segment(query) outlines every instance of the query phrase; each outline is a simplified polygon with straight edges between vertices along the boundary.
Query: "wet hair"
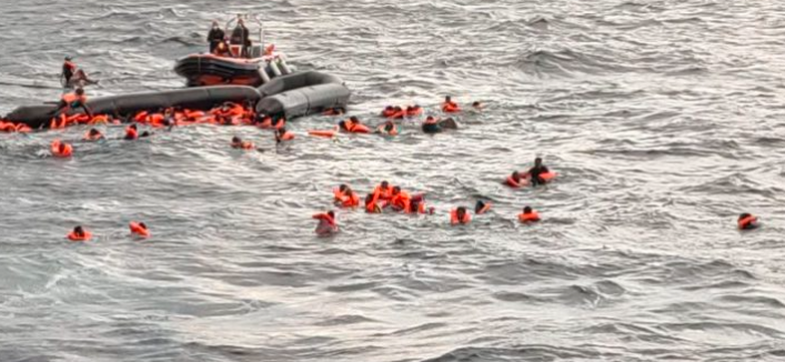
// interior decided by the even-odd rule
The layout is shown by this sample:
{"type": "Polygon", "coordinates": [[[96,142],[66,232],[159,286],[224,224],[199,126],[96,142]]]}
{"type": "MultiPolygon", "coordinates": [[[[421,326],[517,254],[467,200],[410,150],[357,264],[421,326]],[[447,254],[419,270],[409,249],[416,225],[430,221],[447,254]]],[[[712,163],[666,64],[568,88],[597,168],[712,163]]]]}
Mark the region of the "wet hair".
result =
{"type": "Polygon", "coordinates": [[[339,187],[339,191],[344,192],[348,190],[349,189],[348,185],[344,184],[341,184],[339,187]]]}
{"type": "Polygon", "coordinates": [[[287,131],[285,127],[282,127],[278,129],[278,134],[282,135],[287,131]]]}
{"type": "Polygon", "coordinates": [[[388,105],[388,106],[385,107],[385,110],[393,110],[393,106],[388,105]]]}
{"type": "Polygon", "coordinates": [[[381,184],[382,187],[387,188],[389,187],[389,182],[385,180],[386,181],[382,181],[381,184]]]}
{"type": "Polygon", "coordinates": [[[739,221],[741,221],[741,220],[752,216],[751,214],[747,213],[741,213],[739,217],[739,221]]]}
{"type": "Polygon", "coordinates": [[[147,229],[147,227],[145,223],[144,222],[140,222],[139,225],[140,226],[144,229],[147,229]]]}
{"type": "Polygon", "coordinates": [[[542,162],[542,158],[538,157],[536,158],[535,159],[535,164],[541,164],[542,162]]]}
{"type": "Polygon", "coordinates": [[[462,207],[458,207],[456,211],[457,214],[466,214],[467,211],[465,207],[461,206],[462,207]]]}
{"type": "Polygon", "coordinates": [[[77,88],[75,92],[78,95],[83,95],[84,93],[84,89],[82,88],[77,88]]]}
{"type": "Polygon", "coordinates": [[[84,235],[84,230],[82,226],[76,226],[73,231],[75,234],[80,235],[84,235]]]}
{"type": "Polygon", "coordinates": [[[238,143],[242,142],[241,138],[237,136],[234,136],[232,139],[232,143],[238,143]]]}
{"type": "Polygon", "coordinates": [[[387,121],[384,128],[385,131],[390,132],[394,129],[395,125],[392,121],[387,121]]]}
{"type": "Polygon", "coordinates": [[[449,95],[445,96],[445,100],[446,102],[450,102],[451,101],[451,97],[452,96],[449,95]]]}
{"type": "Polygon", "coordinates": [[[351,116],[350,119],[352,121],[355,123],[359,123],[360,122],[358,118],[355,116],[351,116]]]}
{"type": "Polygon", "coordinates": [[[485,203],[482,201],[480,201],[478,200],[475,206],[475,213],[479,213],[485,206],[485,203]]]}
{"type": "Polygon", "coordinates": [[[430,115],[426,117],[426,120],[431,120],[436,119],[431,115],[430,115]]]}
{"type": "Polygon", "coordinates": [[[344,121],[340,121],[338,124],[341,129],[347,129],[346,122],[344,121]]]}
{"type": "Polygon", "coordinates": [[[395,186],[392,191],[394,192],[392,193],[399,193],[401,192],[401,188],[399,186],[395,186]]]}
{"type": "Polygon", "coordinates": [[[402,108],[399,106],[397,106],[393,109],[396,111],[402,111],[402,108]]]}
{"type": "Polygon", "coordinates": [[[511,176],[513,179],[518,180],[521,178],[520,173],[518,171],[514,171],[511,176]]]}
{"type": "Polygon", "coordinates": [[[89,134],[93,136],[100,134],[100,133],[97,129],[93,128],[92,128],[89,130],[89,134]]]}
{"type": "Polygon", "coordinates": [[[525,214],[529,214],[533,212],[532,208],[529,206],[527,206],[523,208],[523,213],[525,214]]]}
{"type": "Polygon", "coordinates": [[[139,136],[142,137],[148,137],[152,134],[147,131],[145,131],[139,136]]]}
{"type": "Polygon", "coordinates": [[[373,202],[374,198],[374,194],[370,193],[372,194],[368,194],[365,199],[365,204],[367,205],[373,202]]]}
{"type": "Polygon", "coordinates": [[[135,125],[137,124],[132,124],[128,127],[134,130],[138,130],[137,126],[135,125]]]}
{"type": "Polygon", "coordinates": [[[481,103],[478,101],[474,101],[472,104],[472,106],[476,108],[477,107],[481,106],[481,103]]]}
{"type": "Polygon", "coordinates": [[[333,218],[335,217],[335,215],[334,211],[331,210],[327,212],[327,216],[328,215],[333,218]]]}

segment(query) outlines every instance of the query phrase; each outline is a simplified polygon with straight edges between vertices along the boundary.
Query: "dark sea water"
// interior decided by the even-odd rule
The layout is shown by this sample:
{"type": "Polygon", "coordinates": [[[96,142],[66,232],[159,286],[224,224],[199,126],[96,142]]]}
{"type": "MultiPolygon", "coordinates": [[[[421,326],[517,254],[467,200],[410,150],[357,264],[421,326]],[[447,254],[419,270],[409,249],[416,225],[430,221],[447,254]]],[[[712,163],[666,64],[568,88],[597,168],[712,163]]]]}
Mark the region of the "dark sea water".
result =
{"type": "MultiPolygon", "coordinates": [[[[86,128],[0,137],[0,361],[660,361],[777,361],[785,358],[785,250],[783,240],[785,117],[785,4],[779,1],[707,0],[413,1],[409,2],[309,0],[269,1],[5,1],[0,34],[0,112],[59,98],[58,76],[63,56],[69,54],[101,83],[90,96],[172,89],[184,84],[173,72],[174,58],[203,50],[210,20],[250,11],[265,20],[268,35],[299,69],[316,69],[341,76],[354,93],[350,112],[375,125],[383,105],[420,103],[434,112],[446,93],[465,105],[475,99],[488,103],[485,113],[460,115],[462,130],[431,137],[408,125],[394,141],[373,136],[341,137],[336,142],[302,136],[308,128],[328,128],[338,119],[319,116],[300,119],[289,125],[301,138],[283,152],[241,153],[228,149],[230,136],[242,135],[264,148],[274,148],[272,135],[260,129],[205,126],[181,128],[140,142],[77,143],[73,160],[50,159],[46,150],[51,139],[78,140],[86,128]],[[425,192],[436,216],[368,215],[360,211],[339,211],[341,234],[328,240],[314,237],[312,214],[331,208],[332,187],[346,182],[363,194],[384,178],[415,193],[425,192]],[[499,184],[511,171],[528,167],[537,155],[561,176],[548,187],[513,191],[499,184]],[[466,227],[448,227],[448,209],[480,199],[493,201],[494,210],[466,227]],[[739,212],[759,214],[765,228],[746,234],[734,229],[739,212]],[[63,236],[78,223],[97,234],[90,244],[68,243],[63,236]],[[142,243],[127,236],[129,220],[144,220],[154,235],[142,243]],[[525,204],[540,210],[544,223],[521,226],[515,216],[525,204]]],[[[115,126],[104,131],[118,137],[123,129],[115,126]]]]}

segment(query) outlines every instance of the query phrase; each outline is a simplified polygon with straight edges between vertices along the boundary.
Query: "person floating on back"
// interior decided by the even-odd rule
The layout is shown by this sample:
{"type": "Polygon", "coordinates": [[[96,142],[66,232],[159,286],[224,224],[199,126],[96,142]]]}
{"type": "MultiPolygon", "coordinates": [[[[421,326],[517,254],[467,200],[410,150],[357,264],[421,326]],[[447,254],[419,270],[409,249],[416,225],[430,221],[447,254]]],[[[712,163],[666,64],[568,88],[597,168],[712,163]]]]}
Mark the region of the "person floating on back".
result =
{"type": "Polygon", "coordinates": [[[88,241],[92,238],[92,234],[88,231],[84,230],[85,229],[81,226],[76,226],[73,230],[72,232],[67,235],[67,238],[72,241],[88,241]]]}
{"type": "Polygon", "coordinates": [[[315,230],[316,234],[321,237],[328,237],[336,234],[339,230],[337,223],[335,219],[335,215],[333,211],[327,211],[329,212],[313,215],[313,219],[319,220],[318,224],[315,230]]]}
{"type": "Polygon", "coordinates": [[[539,214],[530,207],[528,206],[527,206],[523,208],[522,213],[518,215],[518,218],[521,223],[525,223],[526,224],[531,223],[538,222],[541,220],[539,214]]]}
{"type": "Polygon", "coordinates": [[[462,225],[469,224],[471,220],[471,217],[465,207],[459,207],[451,211],[450,215],[451,225],[462,225]]]}
{"type": "Polygon", "coordinates": [[[757,217],[754,216],[748,213],[742,213],[738,219],[737,225],[739,230],[752,230],[758,228],[759,226],[757,217]]]}

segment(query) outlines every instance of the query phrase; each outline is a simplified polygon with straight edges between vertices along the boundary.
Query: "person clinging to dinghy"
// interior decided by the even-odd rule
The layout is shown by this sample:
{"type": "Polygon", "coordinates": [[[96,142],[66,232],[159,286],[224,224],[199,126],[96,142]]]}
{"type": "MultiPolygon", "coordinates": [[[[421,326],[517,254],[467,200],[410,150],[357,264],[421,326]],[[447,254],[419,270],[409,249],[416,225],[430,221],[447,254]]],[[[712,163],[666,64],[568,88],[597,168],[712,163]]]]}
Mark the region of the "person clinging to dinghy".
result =
{"type": "Polygon", "coordinates": [[[57,107],[56,115],[66,114],[67,112],[81,108],[88,116],[92,117],[92,112],[86,104],[87,103],[87,99],[83,88],[78,88],[73,92],[64,94],[61,99],[57,107]]]}
{"type": "Polygon", "coordinates": [[[209,43],[209,49],[210,53],[214,53],[219,44],[224,43],[225,33],[220,27],[218,21],[212,21],[212,27],[208,34],[207,39],[209,43]]]}

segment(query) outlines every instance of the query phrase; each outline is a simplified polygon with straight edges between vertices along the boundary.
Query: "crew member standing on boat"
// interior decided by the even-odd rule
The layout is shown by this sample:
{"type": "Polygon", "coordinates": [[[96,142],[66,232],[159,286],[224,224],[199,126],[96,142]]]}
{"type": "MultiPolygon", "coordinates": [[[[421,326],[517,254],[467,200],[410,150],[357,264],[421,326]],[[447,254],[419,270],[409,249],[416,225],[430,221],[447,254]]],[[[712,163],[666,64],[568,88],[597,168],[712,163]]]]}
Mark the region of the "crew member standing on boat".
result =
{"type": "Polygon", "coordinates": [[[248,56],[248,50],[251,44],[251,41],[249,35],[249,30],[245,27],[243,19],[238,15],[237,25],[233,31],[230,41],[231,45],[241,45],[240,57],[247,58],[248,56]]]}
{"type": "Polygon", "coordinates": [[[219,44],[223,42],[225,37],[225,33],[220,27],[218,21],[213,21],[211,30],[209,32],[207,39],[210,44],[210,53],[214,53],[219,44]]]}

